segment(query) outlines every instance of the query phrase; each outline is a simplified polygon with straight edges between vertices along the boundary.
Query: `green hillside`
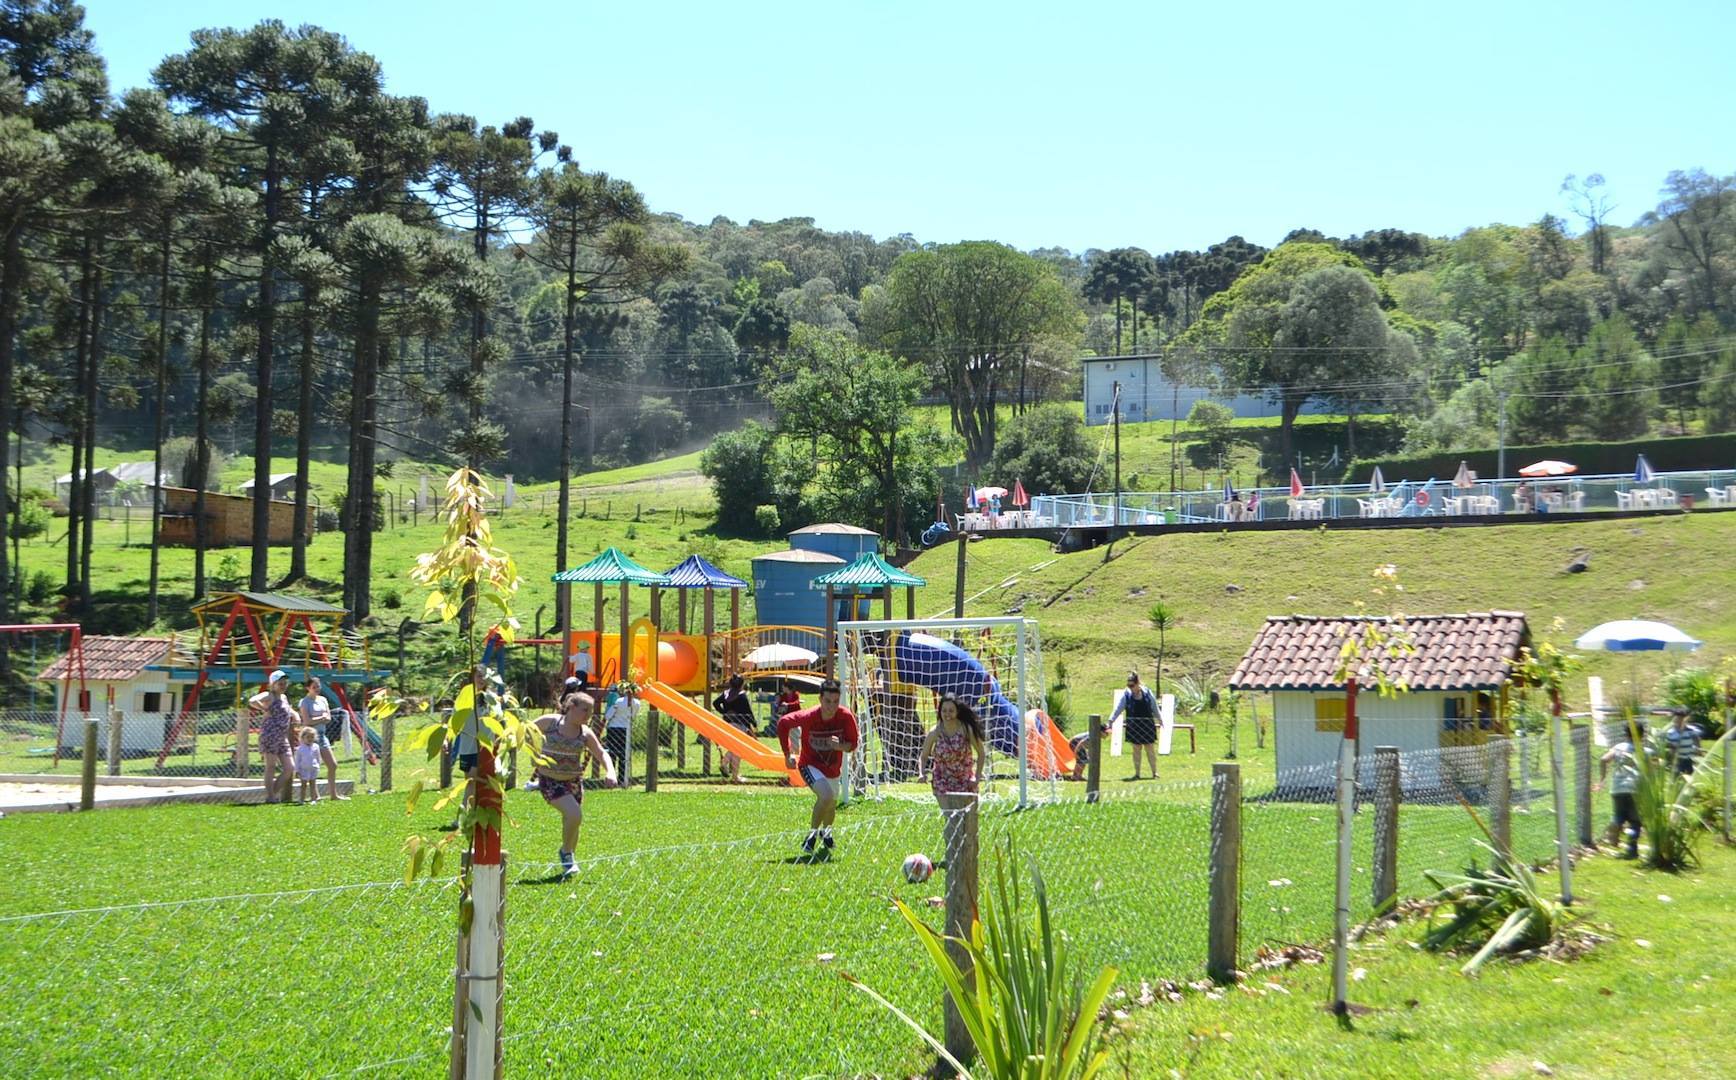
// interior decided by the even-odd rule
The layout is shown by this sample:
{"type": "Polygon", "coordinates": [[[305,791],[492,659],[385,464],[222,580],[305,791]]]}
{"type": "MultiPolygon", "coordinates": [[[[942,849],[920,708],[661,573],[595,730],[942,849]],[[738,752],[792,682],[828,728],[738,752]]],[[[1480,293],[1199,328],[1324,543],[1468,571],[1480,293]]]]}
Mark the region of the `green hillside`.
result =
{"type": "MultiPolygon", "coordinates": [[[[1732,604],[1729,553],[1736,549],[1736,514],[1699,514],[1638,520],[1457,529],[1395,529],[1158,536],[1123,541],[1108,564],[1101,549],[1058,557],[1040,540],[983,540],[968,546],[967,615],[1022,614],[1040,621],[1046,664],[1064,656],[1076,690],[1101,686],[1103,699],[1130,665],[1151,673],[1158,639],[1145,614],[1159,597],[1178,611],[1181,627],[1168,633],[1168,674],[1201,673],[1222,683],[1267,615],[1352,613],[1360,601],[1378,613],[1373,568],[1390,563],[1399,569],[1398,609],[1419,614],[1514,608],[1527,614],[1534,633],[1565,642],[1601,620],[1634,617],[1662,618],[1709,642],[1693,662],[1711,665],[1736,652],[1736,604],[1732,604]],[[1568,575],[1562,568],[1579,551],[1591,552],[1588,572],[1568,575]]],[[[956,549],[950,546],[922,555],[910,568],[931,582],[918,597],[919,614],[951,614],[956,549]]],[[[1637,672],[1645,680],[1677,663],[1678,658],[1588,657],[1587,672],[1620,681],[1637,672]]],[[[1573,705],[1583,706],[1584,682],[1575,680],[1573,705]]]]}

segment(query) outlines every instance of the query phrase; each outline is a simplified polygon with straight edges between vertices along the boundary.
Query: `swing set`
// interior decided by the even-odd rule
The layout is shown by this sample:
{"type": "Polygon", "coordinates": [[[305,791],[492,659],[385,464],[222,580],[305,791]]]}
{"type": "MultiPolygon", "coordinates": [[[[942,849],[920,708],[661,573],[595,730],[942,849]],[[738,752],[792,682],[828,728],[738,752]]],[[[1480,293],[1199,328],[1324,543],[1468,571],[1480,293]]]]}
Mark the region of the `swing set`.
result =
{"type": "Polygon", "coordinates": [[[251,738],[249,716],[243,697],[243,685],[263,685],[271,671],[280,668],[299,682],[317,673],[342,705],[370,763],[377,760],[378,739],[352,704],[343,686],[387,681],[393,672],[371,668],[366,640],[342,629],[346,609],[307,597],[276,593],[224,592],[191,608],[199,626],[198,667],[185,668],[163,665],[172,680],[193,682],[156,763],[160,769],[169,749],[195,721],[200,694],[215,673],[227,669],[226,678],[236,685],[237,711],[234,756],[237,771],[245,771],[251,738]]]}

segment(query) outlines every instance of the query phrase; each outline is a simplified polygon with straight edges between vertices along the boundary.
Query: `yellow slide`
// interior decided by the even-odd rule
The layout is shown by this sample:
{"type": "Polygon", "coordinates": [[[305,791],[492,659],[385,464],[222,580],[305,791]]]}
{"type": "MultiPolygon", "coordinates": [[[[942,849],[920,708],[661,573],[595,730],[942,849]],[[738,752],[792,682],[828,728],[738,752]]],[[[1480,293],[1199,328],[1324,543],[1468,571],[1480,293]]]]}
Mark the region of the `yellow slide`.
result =
{"type": "Polygon", "coordinates": [[[651,680],[640,687],[641,697],[647,704],[662,711],[726,751],[737,755],[746,763],[757,768],[786,774],[792,786],[806,786],[798,771],[788,769],[780,752],[753,738],[706,709],[701,708],[666,684],[651,680]]]}

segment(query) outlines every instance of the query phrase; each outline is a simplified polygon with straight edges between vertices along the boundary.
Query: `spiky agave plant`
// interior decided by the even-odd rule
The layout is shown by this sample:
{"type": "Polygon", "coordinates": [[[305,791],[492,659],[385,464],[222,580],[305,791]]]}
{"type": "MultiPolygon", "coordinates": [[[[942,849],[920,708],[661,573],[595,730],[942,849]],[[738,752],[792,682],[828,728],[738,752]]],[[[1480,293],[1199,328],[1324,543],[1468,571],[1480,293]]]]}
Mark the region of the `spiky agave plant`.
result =
{"type": "Polygon", "coordinates": [[[1534,872],[1521,862],[1504,857],[1490,843],[1477,842],[1492,857],[1489,870],[1474,864],[1462,874],[1424,873],[1438,891],[1425,902],[1431,905],[1430,923],[1422,944],[1431,951],[1463,947],[1482,940],[1476,952],[1461,968],[1462,974],[1474,974],[1493,956],[1546,945],[1560,933],[1570,916],[1566,908],[1538,885],[1534,872]],[[1451,912],[1446,921],[1436,921],[1441,911],[1451,912]]]}

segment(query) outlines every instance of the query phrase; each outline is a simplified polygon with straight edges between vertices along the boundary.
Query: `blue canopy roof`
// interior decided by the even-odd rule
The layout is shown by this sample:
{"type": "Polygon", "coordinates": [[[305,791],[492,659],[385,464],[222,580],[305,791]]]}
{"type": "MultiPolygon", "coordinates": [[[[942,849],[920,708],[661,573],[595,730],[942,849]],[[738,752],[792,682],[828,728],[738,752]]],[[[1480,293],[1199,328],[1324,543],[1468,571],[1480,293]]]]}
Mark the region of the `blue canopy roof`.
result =
{"type": "Polygon", "coordinates": [[[696,554],[690,556],[678,565],[665,573],[674,588],[746,589],[749,583],[723,571],[700,556],[696,554]]]}

